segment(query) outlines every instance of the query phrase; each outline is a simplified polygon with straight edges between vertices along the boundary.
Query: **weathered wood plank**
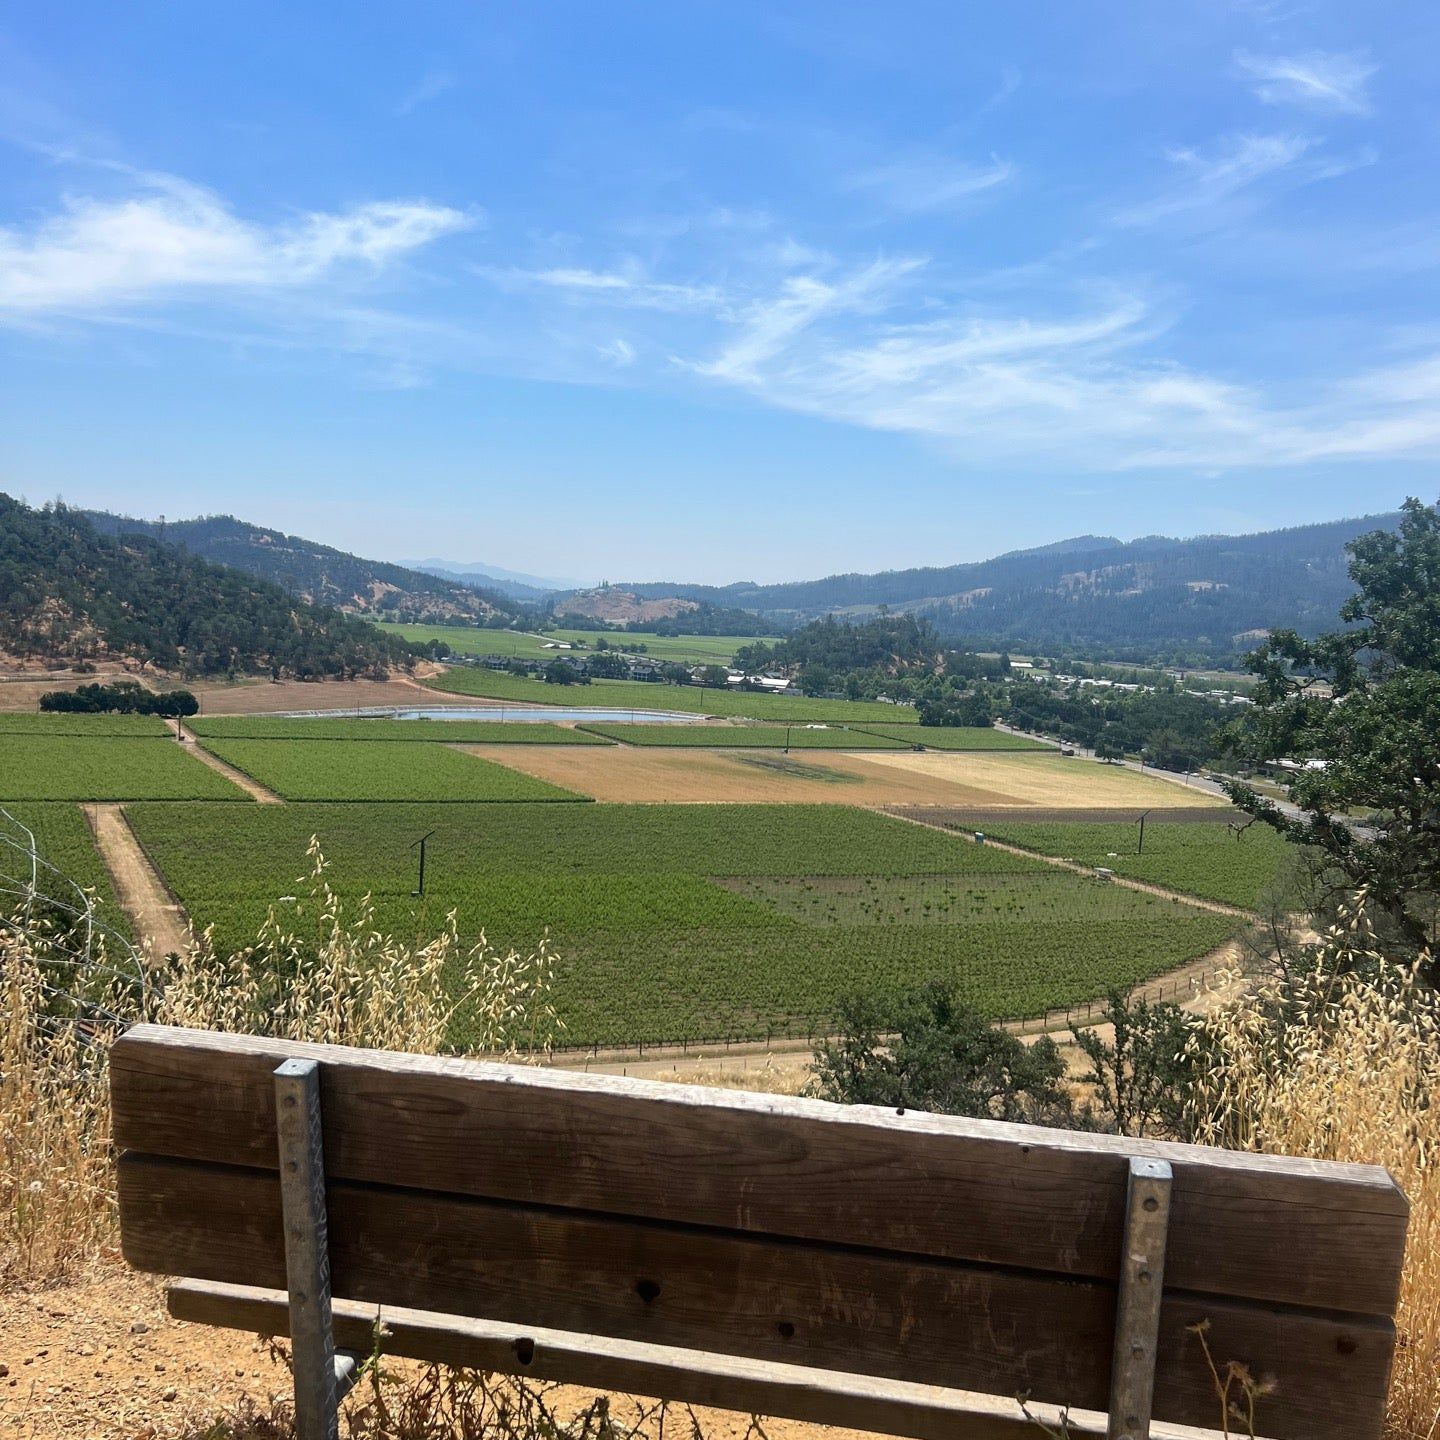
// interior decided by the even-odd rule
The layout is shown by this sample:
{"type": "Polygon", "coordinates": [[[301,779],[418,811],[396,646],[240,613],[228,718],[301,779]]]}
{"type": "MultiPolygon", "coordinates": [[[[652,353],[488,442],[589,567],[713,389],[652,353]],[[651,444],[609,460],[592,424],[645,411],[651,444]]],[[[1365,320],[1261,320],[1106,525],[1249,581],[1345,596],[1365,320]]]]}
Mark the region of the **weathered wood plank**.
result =
{"type": "MultiPolygon", "coordinates": [[[[1099,1411],[1107,1402],[1115,1302],[1114,1286],[893,1254],[334,1181],[328,1192],[334,1293],[351,1299],[787,1362],[1005,1395],[1028,1391],[1037,1398],[1099,1411]]],[[[1171,1292],[1162,1306],[1155,1415],[1180,1424],[1206,1423],[1216,1412],[1209,1376],[1190,1326],[1208,1319],[1212,1347],[1222,1360],[1239,1359],[1275,1388],[1262,1403],[1263,1430],[1275,1436],[1330,1440],[1378,1430],[1394,1333],[1388,1324],[1171,1292]]],[[[278,1181],[274,1174],[129,1155],[121,1160],[119,1185],[125,1256],[138,1269],[279,1288],[285,1275],[278,1181]]]]}
{"type": "Polygon", "coordinates": [[[826,1241],[864,1240],[876,1247],[1112,1281],[1118,1273],[1128,1160],[1134,1154],[1167,1160],[1174,1172],[1169,1278],[1178,1289],[1389,1316],[1396,1302],[1407,1212],[1404,1197],[1384,1170],[1161,1143],[597,1076],[142,1026],[117,1041],[111,1063],[116,1142],[122,1148],[227,1164],[275,1167],[275,1138],[268,1103],[271,1071],[296,1054],[321,1061],[327,1166],[331,1176],[826,1241]]]}
{"type": "MultiPolygon", "coordinates": [[[[424,1311],[337,1301],[334,1307],[337,1344],[363,1354],[369,1353],[377,1320],[384,1320],[384,1354],[621,1393],[924,1440],[1034,1440],[1042,1433],[1023,1416],[1015,1399],[676,1348],[663,1348],[605,1337],[440,1315],[424,1311]]],[[[287,1334],[288,1314],[285,1293],[183,1279],[169,1288],[169,1312],[179,1320],[264,1334],[287,1334]]],[[[1096,1412],[1072,1410],[1068,1415],[1069,1433],[1078,1440],[1098,1440],[1106,1434],[1106,1418],[1096,1412]]],[[[1214,1440],[1215,1431],[1159,1424],[1152,1427],[1151,1440],[1214,1440]]],[[[1038,1419],[1058,1428],[1059,1409],[1035,1402],[1029,1407],[1038,1419]]]]}

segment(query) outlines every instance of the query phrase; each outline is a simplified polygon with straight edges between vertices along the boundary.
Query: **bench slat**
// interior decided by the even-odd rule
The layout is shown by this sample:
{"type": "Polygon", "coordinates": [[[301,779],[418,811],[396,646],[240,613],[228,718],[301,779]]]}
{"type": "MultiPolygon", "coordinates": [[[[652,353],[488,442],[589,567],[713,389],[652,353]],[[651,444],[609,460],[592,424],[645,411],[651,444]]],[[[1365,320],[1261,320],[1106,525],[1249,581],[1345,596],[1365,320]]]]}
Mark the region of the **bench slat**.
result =
{"type": "MultiPolygon", "coordinates": [[[[694,1351],[658,1347],[605,1337],[447,1316],[425,1311],[336,1301],[334,1314],[337,1345],[365,1356],[371,1352],[377,1318],[383,1319],[382,1354],[583,1387],[923,1440],[1034,1440],[1041,1434],[1013,1399],[694,1351]]],[[[183,1279],[169,1287],[169,1314],[183,1321],[272,1335],[288,1335],[289,1311],[285,1292],[183,1279]]],[[[1107,1435],[1107,1418],[1098,1412],[1071,1410],[1068,1415],[1069,1434],[1079,1440],[1099,1440],[1107,1435]]],[[[1215,1431],[1160,1424],[1152,1426],[1151,1440],[1214,1440],[1215,1431]]],[[[1030,1407],[1037,1418],[1058,1429],[1059,1409],[1035,1402],[1030,1407]]]]}
{"type": "Polygon", "coordinates": [[[330,1176],[831,1242],[863,1238],[873,1247],[1104,1280],[1117,1278],[1128,1159],[1135,1154],[1167,1160],[1175,1174],[1167,1276],[1178,1289],[1388,1317],[1396,1306],[1407,1213],[1404,1197],[1385,1170],[1185,1146],[621,1079],[142,1026],[117,1041],[111,1063],[116,1145],[200,1162],[276,1167],[271,1073],[280,1060],[299,1055],[321,1060],[325,1152],[330,1176]]]}
{"type": "MultiPolygon", "coordinates": [[[[1026,1389],[1038,1398],[1098,1410],[1106,1403],[1115,1302],[1113,1285],[714,1230],[332,1181],[327,1194],[334,1293],[347,1298],[747,1356],[1007,1395],[1026,1389]]],[[[1265,1433],[1321,1440],[1378,1432],[1394,1335],[1389,1323],[1167,1292],[1162,1310],[1155,1411],[1157,1418],[1188,1424],[1214,1422],[1217,1407],[1198,1341],[1186,1328],[1207,1319],[1216,1357],[1243,1361],[1276,1388],[1260,1405],[1265,1433]]],[[[272,1173],[132,1155],[121,1158],[119,1188],[125,1257],[137,1268],[224,1282],[283,1287],[285,1270],[279,1187],[272,1173]]]]}

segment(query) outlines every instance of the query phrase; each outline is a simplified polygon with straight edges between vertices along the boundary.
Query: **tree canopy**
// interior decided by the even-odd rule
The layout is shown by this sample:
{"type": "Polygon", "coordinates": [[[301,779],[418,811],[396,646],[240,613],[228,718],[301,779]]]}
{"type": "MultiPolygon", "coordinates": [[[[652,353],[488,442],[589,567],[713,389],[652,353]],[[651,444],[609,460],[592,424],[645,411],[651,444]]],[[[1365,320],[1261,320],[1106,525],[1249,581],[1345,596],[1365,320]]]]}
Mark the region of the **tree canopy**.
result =
{"type": "Polygon", "coordinates": [[[408,643],[352,616],[298,601],[278,586],[228,566],[209,562],[147,535],[103,535],[80,513],[58,503],[38,510],[0,493],[0,647],[20,656],[89,660],[120,656],[186,674],[263,670],[309,679],[377,674],[393,664],[409,665],[415,652],[408,643]]]}
{"type": "Polygon", "coordinates": [[[1436,896],[1440,883],[1440,513],[1410,498],[1396,532],[1380,530],[1359,537],[1348,546],[1355,594],[1339,609],[1344,628],[1309,641],[1293,631],[1277,631],[1249,659],[1260,682],[1255,707],[1235,733],[1254,760],[1295,762],[1285,773],[1286,795],[1296,811],[1284,809],[1245,783],[1229,786],[1234,803],[1291,838],[1320,849],[1344,886],[1365,892],[1412,951],[1429,950],[1436,939],[1436,896]]]}

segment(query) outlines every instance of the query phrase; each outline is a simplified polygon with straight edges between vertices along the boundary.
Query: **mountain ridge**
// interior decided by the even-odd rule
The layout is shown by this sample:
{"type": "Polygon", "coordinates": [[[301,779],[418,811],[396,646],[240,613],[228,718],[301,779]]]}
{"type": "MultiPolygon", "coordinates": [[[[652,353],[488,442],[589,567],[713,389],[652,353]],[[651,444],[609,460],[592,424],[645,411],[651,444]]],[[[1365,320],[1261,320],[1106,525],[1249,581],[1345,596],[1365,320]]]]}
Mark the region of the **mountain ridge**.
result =
{"type": "Polygon", "coordinates": [[[413,570],[470,583],[485,581],[488,587],[521,599],[538,598],[547,594],[562,592],[574,592],[590,588],[589,582],[572,577],[549,577],[520,572],[482,562],[457,562],[438,557],[431,557],[421,560],[402,559],[396,563],[413,570]]]}
{"type": "Polygon", "coordinates": [[[92,524],[85,513],[59,504],[36,509],[0,492],[0,650],[17,658],[89,662],[118,659],[190,675],[269,671],[273,678],[382,677],[391,665],[412,666],[416,648],[353,615],[300,601],[277,584],[232,566],[216,563],[147,534],[107,532],[92,524]]]}
{"type": "Polygon", "coordinates": [[[515,605],[510,597],[460,578],[449,579],[388,562],[372,560],[318,542],[222,514],[172,521],[149,521],[105,511],[80,511],[103,535],[138,535],[176,546],[203,559],[235,568],[276,584],[309,603],[332,607],[344,613],[398,620],[469,620],[477,623],[514,617],[515,605]]]}
{"type": "Polygon", "coordinates": [[[1285,627],[1318,634],[1351,591],[1344,545],[1362,533],[1398,525],[1397,511],[1240,535],[1150,536],[1126,542],[1110,537],[1087,536],[956,565],[836,574],[813,580],[764,585],[743,581],[722,587],[666,582],[626,582],[624,588],[645,599],[672,595],[745,609],[792,624],[830,614],[862,616],[886,607],[930,619],[946,639],[966,646],[1062,654],[1084,652],[1125,660],[1230,661],[1251,648],[1256,632],[1285,627]]]}

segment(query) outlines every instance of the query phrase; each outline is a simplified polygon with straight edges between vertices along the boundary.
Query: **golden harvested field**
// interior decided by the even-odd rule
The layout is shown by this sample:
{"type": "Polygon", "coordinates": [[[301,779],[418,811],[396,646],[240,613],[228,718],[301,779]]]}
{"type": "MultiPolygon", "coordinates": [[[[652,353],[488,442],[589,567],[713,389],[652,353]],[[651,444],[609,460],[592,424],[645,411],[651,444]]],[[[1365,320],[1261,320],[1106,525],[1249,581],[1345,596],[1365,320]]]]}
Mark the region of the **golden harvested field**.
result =
{"type": "Polygon", "coordinates": [[[1178,787],[1084,762],[1029,755],[925,754],[859,754],[809,751],[796,755],[738,753],[734,751],[474,745],[463,749],[605,803],[837,803],[867,806],[924,805],[979,808],[1153,805],[1197,804],[1201,798],[1178,787]]]}
{"type": "Polygon", "coordinates": [[[1169,781],[1154,779],[1123,767],[1106,765],[1082,758],[1031,754],[878,752],[867,756],[867,763],[940,783],[956,781],[1005,793],[1010,804],[1052,807],[1121,807],[1188,808],[1206,806],[1228,808],[1228,801],[1169,781]]]}
{"type": "Polygon", "coordinates": [[[604,802],[637,803],[815,803],[877,806],[891,804],[1005,805],[1005,795],[966,786],[870,769],[863,758],[846,754],[805,752],[803,756],[711,750],[680,750],[616,747],[600,752],[609,763],[594,763],[589,747],[542,747],[546,749],[585,749],[587,757],[555,756],[540,753],[542,746],[464,746],[473,753],[604,802]]]}

